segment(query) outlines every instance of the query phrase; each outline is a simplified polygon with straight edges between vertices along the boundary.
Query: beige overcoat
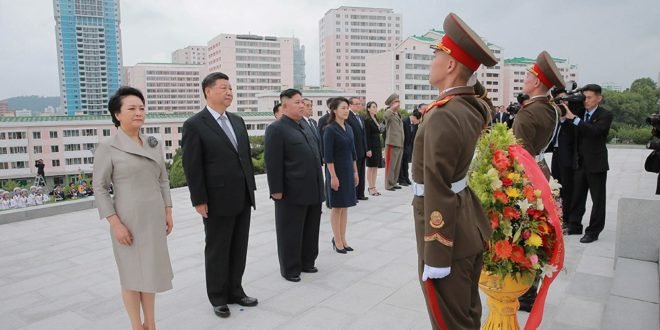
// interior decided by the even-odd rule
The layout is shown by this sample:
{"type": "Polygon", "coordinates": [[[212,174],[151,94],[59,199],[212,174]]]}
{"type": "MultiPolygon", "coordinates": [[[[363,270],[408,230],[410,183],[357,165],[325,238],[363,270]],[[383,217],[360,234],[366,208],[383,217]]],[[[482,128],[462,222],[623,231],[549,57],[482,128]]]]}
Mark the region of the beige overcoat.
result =
{"type": "Polygon", "coordinates": [[[140,134],[144,146],[134,143],[120,128],[115,135],[99,142],[94,153],[93,184],[99,216],[102,220],[116,213],[121,221],[133,235],[133,245],[127,246],[119,243],[110,229],[113,250],[118,268],[122,288],[144,292],[161,292],[171,289],[173,276],[167,244],[165,216],[165,206],[172,206],[169,188],[169,181],[160,144],[153,146],[148,143],[150,137],[140,134]],[[110,195],[108,191],[111,183],[114,195],[110,195]]]}

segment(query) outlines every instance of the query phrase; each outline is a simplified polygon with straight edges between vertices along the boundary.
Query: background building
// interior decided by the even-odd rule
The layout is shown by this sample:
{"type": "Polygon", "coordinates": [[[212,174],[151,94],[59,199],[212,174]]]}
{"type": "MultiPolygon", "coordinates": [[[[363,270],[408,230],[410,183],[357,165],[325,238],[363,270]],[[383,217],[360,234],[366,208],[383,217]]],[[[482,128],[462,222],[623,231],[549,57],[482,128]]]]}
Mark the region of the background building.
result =
{"type": "Polygon", "coordinates": [[[186,64],[207,65],[207,46],[189,46],[184,48],[176,50],[172,53],[172,63],[181,64],[186,64]]]}
{"type": "Polygon", "coordinates": [[[339,88],[361,95],[367,95],[366,74],[367,56],[393,50],[401,41],[402,22],[401,14],[395,13],[392,9],[351,7],[342,6],[336,9],[329,10],[319,22],[319,30],[320,80],[321,86],[332,88],[339,88]]]}
{"type": "Polygon", "coordinates": [[[15,114],[14,112],[9,110],[9,106],[7,101],[5,100],[0,100],[0,117],[9,116],[14,116],[15,114]]]}
{"type": "MultiPolygon", "coordinates": [[[[503,105],[508,105],[512,102],[517,103],[516,96],[521,93],[524,81],[528,68],[534,65],[535,59],[523,57],[513,57],[505,60],[503,73],[504,77],[504,86],[503,105]]],[[[578,87],[582,86],[578,80],[578,70],[577,65],[571,64],[567,59],[553,58],[565,82],[568,82],[572,80],[578,82],[578,87]]]]}
{"type": "MultiPolygon", "coordinates": [[[[399,44],[395,49],[378,54],[367,56],[366,79],[367,101],[376,101],[381,108],[385,107],[384,101],[393,92],[399,94],[402,107],[411,112],[419,103],[429,103],[438,97],[439,91],[429,84],[430,65],[434,57],[433,51],[430,46],[436,44],[445,33],[439,30],[431,30],[423,35],[409,37],[399,44]]],[[[480,66],[476,73],[478,78],[486,88],[494,105],[501,105],[503,97],[502,78],[501,72],[503,63],[501,58],[502,48],[494,44],[486,42],[488,46],[498,59],[499,63],[491,68],[480,66]]]]}
{"type": "Polygon", "coordinates": [[[229,76],[234,92],[234,102],[230,110],[241,112],[247,112],[270,111],[272,109],[259,109],[256,95],[270,91],[279,91],[293,87],[297,84],[304,85],[304,49],[297,38],[282,38],[270,36],[221,34],[208,42],[208,68],[209,72],[221,71],[229,76]]]}
{"type": "Polygon", "coordinates": [[[58,63],[60,82],[61,103],[68,116],[79,114],[100,114],[106,111],[107,101],[110,95],[114,93],[121,83],[120,71],[122,66],[119,0],[53,0],[56,25],[56,32],[58,63]]]}
{"type": "Polygon", "coordinates": [[[124,77],[127,85],[134,87],[142,91],[146,99],[145,110],[149,113],[175,113],[186,112],[193,113],[198,111],[206,104],[201,89],[201,82],[207,74],[206,65],[155,63],[139,63],[134,66],[124,68],[124,77]]]}

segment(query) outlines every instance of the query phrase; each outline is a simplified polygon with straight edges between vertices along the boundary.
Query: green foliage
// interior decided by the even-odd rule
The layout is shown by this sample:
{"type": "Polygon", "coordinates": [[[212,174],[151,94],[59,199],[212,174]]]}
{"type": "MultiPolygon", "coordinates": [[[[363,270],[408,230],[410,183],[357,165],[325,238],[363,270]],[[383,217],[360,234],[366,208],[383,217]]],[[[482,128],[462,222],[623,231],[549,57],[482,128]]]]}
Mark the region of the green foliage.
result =
{"type": "Polygon", "coordinates": [[[627,144],[646,144],[650,140],[651,136],[651,127],[636,127],[631,125],[623,124],[618,124],[610,129],[608,136],[609,141],[618,143],[627,144]]]}
{"type": "Polygon", "coordinates": [[[629,89],[621,92],[615,91],[604,91],[602,105],[607,109],[613,111],[614,122],[620,124],[625,124],[636,127],[646,126],[645,119],[649,114],[660,112],[660,90],[656,85],[654,81],[649,78],[642,78],[634,81],[629,89]]]}
{"type": "Polygon", "coordinates": [[[181,147],[176,152],[173,158],[171,165],[169,169],[169,175],[170,187],[173,188],[182,187],[187,185],[185,175],[183,170],[182,157],[183,152],[181,147]]]}
{"type": "Polygon", "coordinates": [[[3,190],[12,192],[15,187],[23,188],[19,183],[13,180],[8,180],[3,186],[3,190]]]}
{"type": "Polygon", "coordinates": [[[255,157],[252,158],[252,159],[255,175],[265,173],[265,164],[264,155],[263,151],[255,157]]]}
{"type": "Polygon", "coordinates": [[[250,136],[249,139],[250,139],[251,149],[251,156],[253,159],[258,157],[261,153],[262,155],[264,151],[264,145],[265,141],[264,136],[250,136]]]}

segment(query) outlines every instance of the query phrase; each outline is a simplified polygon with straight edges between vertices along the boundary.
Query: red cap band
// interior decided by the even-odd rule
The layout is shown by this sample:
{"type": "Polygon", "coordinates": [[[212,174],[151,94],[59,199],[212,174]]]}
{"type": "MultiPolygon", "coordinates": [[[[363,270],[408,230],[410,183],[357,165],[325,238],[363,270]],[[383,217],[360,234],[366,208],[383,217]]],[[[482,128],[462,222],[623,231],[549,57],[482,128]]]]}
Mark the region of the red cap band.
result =
{"type": "Polygon", "coordinates": [[[552,88],[554,85],[545,75],[536,62],[533,67],[529,69],[528,70],[533,74],[548,88],[552,88]]]}
{"type": "Polygon", "coordinates": [[[477,70],[481,63],[464,50],[457,44],[446,34],[445,34],[441,40],[436,46],[436,48],[441,50],[448,54],[467,67],[473,71],[477,70]]]}

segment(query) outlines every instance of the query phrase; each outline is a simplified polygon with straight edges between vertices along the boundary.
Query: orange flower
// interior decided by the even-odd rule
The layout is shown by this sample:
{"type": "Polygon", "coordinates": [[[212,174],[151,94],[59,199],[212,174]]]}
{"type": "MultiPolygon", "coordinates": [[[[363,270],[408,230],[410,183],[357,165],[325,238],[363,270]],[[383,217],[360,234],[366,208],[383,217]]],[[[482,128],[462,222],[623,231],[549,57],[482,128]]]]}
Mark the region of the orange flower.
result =
{"type": "Polygon", "coordinates": [[[497,200],[499,200],[502,204],[506,204],[508,203],[508,199],[507,195],[503,192],[498,190],[493,193],[493,197],[497,200]]]}
{"type": "Polygon", "coordinates": [[[515,208],[507,206],[508,207],[505,207],[503,211],[503,215],[504,219],[509,220],[515,219],[519,219],[520,218],[520,214],[515,208]]]}
{"type": "Polygon", "coordinates": [[[499,149],[497,149],[493,154],[493,158],[492,163],[499,171],[503,171],[507,169],[510,165],[510,161],[507,157],[503,150],[499,149]]]}
{"type": "Polygon", "coordinates": [[[511,243],[507,240],[501,240],[495,243],[495,254],[500,258],[505,259],[510,257],[512,252],[512,247],[511,243]]]}
{"type": "Polygon", "coordinates": [[[537,230],[542,234],[548,234],[549,232],[549,228],[547,224],[545,222],[542,222],[537,226],[537,230]]]}
{"type": "Polygon", "coordinates": [[[518,263],[523,263],[526,259],[525,255],[524,250],[520,245],[514,245],[512,248],[511,256],[511,260],[518,263]]]}
{"type": "Polygon", "coordinates": [[[523,194],[530,203],[532,203],[536,200],[536,196],[535,196],[533,187],[529,185],[523,188],[523,194]]]}
{"type": "Polygon", "coordinates": [[[499,213],[495,212],[490,212],[492,213],[489,213],[490,222],[492,229],[497,229],[499,226],[499,213]]]}

